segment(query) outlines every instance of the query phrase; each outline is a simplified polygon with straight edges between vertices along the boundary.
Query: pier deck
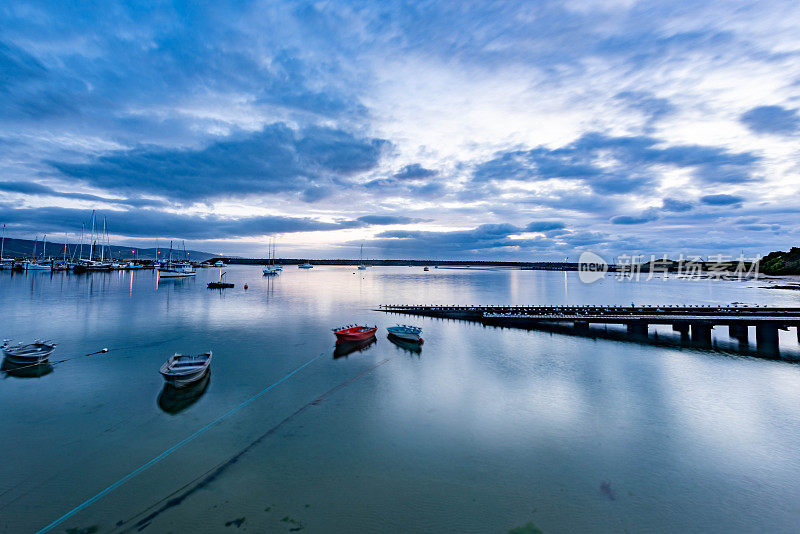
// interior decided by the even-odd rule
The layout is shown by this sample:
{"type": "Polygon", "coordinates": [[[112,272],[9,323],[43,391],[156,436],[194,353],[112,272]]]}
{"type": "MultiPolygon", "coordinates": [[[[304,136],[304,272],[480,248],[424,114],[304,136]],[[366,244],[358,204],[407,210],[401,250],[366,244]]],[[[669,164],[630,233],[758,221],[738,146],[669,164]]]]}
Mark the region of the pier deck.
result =
{"type": "Polygon", "coordinates": [[[500,326],[534,327],[538,325],[570,323],[577,329],[588,329],[590,324],[614,324],[626,326],[631,335],[646,336],[650,324],[671,325],[673,329],[699,344],[711,344],[711,329],[717,326],[728,326],[731,337],[747,342],[749,326],[755,327],[757,344],[759,352],[774,352],[778,350],[778,331],[794,327],[800,342],[800,307],[726,306],[487,306],[409,305],[380,305],[379,311],[446,318],[472,320],[500,326]]]}

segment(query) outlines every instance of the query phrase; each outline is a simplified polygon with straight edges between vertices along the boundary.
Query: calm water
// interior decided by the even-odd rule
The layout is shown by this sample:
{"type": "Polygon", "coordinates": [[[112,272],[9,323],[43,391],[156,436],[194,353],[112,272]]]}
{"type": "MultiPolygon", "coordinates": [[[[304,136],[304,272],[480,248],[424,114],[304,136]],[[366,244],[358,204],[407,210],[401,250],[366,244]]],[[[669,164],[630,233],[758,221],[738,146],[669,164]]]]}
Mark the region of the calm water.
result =
{"type": "MultiPolygon", "coordinates": [[[[219,292],[204,288],[217,271],[204,269],[196,279],[157,283],[153,272],[82,275],[0,273],[0,336],[21,340],[45,336],[60,343],[51,360],[74,358],[25,378],[7,371],[0,382],[0,435],[4,444],[0,470],[0,531],[25,532],[42,528],[304,364],[310,364],[52,529],[56,532],[124,531],[417,532],[504,532],[531,522],[546,532],[797,532],[800,528],[800,364],[721,352],[487,327],[460,322],[389,316],[372,310],[379,303],[506,304],[560,303],[593,304],[731,303],[800,305],[800,292],[760,289],[753,283],[697,281],[603,282],[586,287],[572,274],[533,271],[373,268],[356,274],[347,267],[287,268],[278,278],[262,278],[259,267],[228,267],[235,289],[219,292]],[[198,352],[215,351],[210,380],[183,394],[164,389],[157,369],[173,351],[198,352]],[[377,344],[335,359],[332,327],[360,320],[381,326],[377,344]],[[382,329],[398,320],[423,326],[426,341],[419,354],[391,344],[382,329]],[[107,347],[107,354],[78,357],[107,347]]],[[[795,330],[780,333],[788,353],[798,353],[795,330]]],[[[727,329],[714,335],[727,344],[727,329]]]]}

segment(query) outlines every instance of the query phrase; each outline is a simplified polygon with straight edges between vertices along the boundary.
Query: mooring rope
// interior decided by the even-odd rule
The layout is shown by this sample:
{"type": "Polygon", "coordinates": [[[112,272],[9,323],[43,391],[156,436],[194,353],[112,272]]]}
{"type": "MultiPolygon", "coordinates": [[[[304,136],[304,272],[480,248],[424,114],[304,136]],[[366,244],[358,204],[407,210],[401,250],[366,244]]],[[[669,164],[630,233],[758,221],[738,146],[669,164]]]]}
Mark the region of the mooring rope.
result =
{"type": "Polygon", "coordinates": [[[61,516],[38,531],[37,534],[43,534],[100,499],[150,467],[167,457],[206,431],[215,426],[231,415],[237,412],[318,359],[326,353],[320,353],[275,382],[260,391],[241,403],[207,424],[177,443],[143,464],[115,482],[61,516]]]}
{"type": "Polygon", "coordinates": [[[109,352],[109,348],[103,348],[101,350],[69,358],[51,361],[47,358],[38,362],[25,365],[17,365],[12,360],[8,360],[13,367],[7,369],[3,369],[3,372],[12,372],[19,370],[46,364],[55,365],[80,358],[100,354],[104,354],[109,352]]]}

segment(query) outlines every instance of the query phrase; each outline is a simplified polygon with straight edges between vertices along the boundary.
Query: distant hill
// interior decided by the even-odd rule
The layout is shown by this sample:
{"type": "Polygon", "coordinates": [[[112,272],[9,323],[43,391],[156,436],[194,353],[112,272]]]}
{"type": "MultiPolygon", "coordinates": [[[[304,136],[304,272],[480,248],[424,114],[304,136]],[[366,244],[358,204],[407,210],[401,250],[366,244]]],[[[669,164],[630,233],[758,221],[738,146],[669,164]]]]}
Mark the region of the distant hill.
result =
{"type": "MultiPolygon", "coordinates": [[[[156,248],[140,248],[112,245],[106,248],[106,257],[109,253],[113,259],[131,259],[136,257],[138,251],[139,259],[156,259],[156,248]]],[[[4,257],[29,257],[33,254],[34,240],[10,238],[6,237],[3,252],[4,257]]],[[[64,252],[64,243],[52,242],[47,241],[46,246],[45,257],[61,258],[64,252]]],[[[190,259],[194,261],[203,261],[219,256],[215,254],[194,250],[187,250],[190,259]]],[[[80,245],[67,244],[67,258],[80,256],[80,245]]],[[[173,259],[181,259],[182,251],[174,247],[173,252],[173,259]]],[[[36,245],[37,256],[41,256],[43,243],[39,240],[36,245]]],[[[165,257],[168,253],[168,247],[159,247],[160,257],[165,257]]],[[[89,245],[85,243],[83,247],[83,257],[89,257],[89,245]]],[[[99,249],[94,255],[99,258],[99,249]]]]}
{"type": "Polygon", "coordinates": [[[800,274],[800,247],[793,247],[788,252],[780,251],[771,252],[760,260],[760,272],[764,274],[773,275],[800,274]]]}

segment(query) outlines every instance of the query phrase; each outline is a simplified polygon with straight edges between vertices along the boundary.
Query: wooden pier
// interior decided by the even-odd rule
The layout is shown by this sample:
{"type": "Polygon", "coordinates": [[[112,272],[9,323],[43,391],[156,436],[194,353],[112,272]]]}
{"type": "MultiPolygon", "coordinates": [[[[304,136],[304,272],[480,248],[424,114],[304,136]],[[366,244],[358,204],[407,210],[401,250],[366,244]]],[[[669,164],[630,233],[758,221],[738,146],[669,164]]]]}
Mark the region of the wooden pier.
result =
{"type": "Polygon", "coordinates": [[[609,324],[624,325],[630,335],[646,338],[650,325],[669,325],[683,337],[698,345],[711,345],[711,330],[717,326],[727,326],[730,336],[744,343],[748,341],[750,326],[755,328],[757,351],[765,353],[773,353],[778,351],[779,330],[786,330],[794,326],[800,343],[800,308],[747,306],[547,306],[381,305],[378,310],[387,312],[476,321],[491,325],[527,328],[556,324],[571,324],[577,331],[588,330],[590,324],[609,324]]]}

